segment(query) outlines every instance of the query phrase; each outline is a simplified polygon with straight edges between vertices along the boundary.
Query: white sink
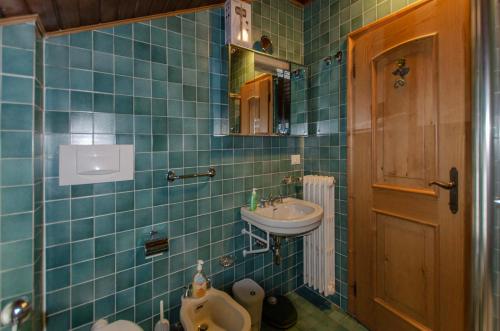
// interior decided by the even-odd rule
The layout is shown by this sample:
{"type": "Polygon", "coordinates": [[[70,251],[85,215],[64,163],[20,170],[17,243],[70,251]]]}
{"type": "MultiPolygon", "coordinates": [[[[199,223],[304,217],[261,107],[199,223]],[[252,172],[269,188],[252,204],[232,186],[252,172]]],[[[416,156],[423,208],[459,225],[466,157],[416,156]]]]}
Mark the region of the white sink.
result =
{"type": "Polygon", "coordinates": [[[242,219],[247,222],[271,234],[287,236],[304,234],[317,228],[321,223],[323,215],[323,211],[322,207],[312,202],[291,198],[285,198],[282,203],[275,202],[275,206],[268,206],[264,208],[259,207],[254,211],[250,211],[247,206],[241,208],[242,219]]]}
{"type": "Polygon", "coordinates": [[[202,298],[182,298],[180,317],[182,325],[185,331],[197,331],[203,329],[210,331],[251,331],[251,321],[249,313],[240,305],[226,293],[213,288],[210,288],[202,298]]]}

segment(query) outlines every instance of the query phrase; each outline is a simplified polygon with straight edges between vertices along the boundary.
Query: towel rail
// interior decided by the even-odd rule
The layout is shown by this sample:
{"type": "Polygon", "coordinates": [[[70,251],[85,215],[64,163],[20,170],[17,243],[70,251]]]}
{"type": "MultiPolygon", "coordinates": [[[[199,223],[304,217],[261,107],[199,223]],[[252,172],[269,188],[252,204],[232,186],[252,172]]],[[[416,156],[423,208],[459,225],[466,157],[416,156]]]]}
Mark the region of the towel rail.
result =
{"type": "Polygon", "coordinates": [[[201,177],[213,177],[217,174],[215,168],[211,167],[210,167],[207,173],[199,173],[183,175],[176,175],[175,171],[170,170],[167,174],[167,179],[169,182],[173,182],[177,179],[187,179],[201,177]]]}

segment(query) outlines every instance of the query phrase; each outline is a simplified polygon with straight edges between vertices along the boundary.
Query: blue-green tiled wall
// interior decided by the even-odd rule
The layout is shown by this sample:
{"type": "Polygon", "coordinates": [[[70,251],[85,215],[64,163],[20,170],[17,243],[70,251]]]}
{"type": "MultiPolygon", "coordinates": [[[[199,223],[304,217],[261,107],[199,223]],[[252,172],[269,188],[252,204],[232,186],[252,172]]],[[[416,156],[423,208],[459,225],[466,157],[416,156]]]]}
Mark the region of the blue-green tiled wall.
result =
{"type": "Polygon", "coordinates": [[[254,278],[268,291],[287,292],[301,284],[301,240],[291,240],[284,245],[284,260],[280,266],[273,265],[271,253],[242,258],[242,251],[249,242],[240,234],[243,224],[238,212],[254,186],[263,194],[268,192],[294,194],[294,188],[280,185],[282,177],[289,174],[301,175],[302,167],[290,167],[290,154],[302,152],[302,139],[282,137],[212,137],[212,116],[227,105],[227,61],[222,52],[224,30],[222,10],[214,10],[51,38],[45,42],[45,176],[46,278],[48,330],[89,330],[92,321],[103,317],[136,321],[147,331],[158,318],[159,299],[165,300],[171,321],[176,321],[184,284],[190,283],[198,257],[206,260],[206,271],[212,278],[215,287],[228,290],[233,282],[244,277],[254,278]],[[135,180],[91,185],[58,186],[58,145],[116,143],[135,145],[135,180]],[[145,259],[142,244],[152,228],[170,237],[170,252],[152,260],[145,259]],[[167,183],[165,176],[170,168],[180,174],[207,170],[209,166],[216,166],[217,176],[211,180],[204,178],[167,183]],[[231,253],[237,257],[235,266],[224,270],[217,264],[218,257],[231,253]]]}
{"type": "Polygon", "coordinates": [[[273,55],[282,59],[297,63],[303,63],[304,40],[303,35],[303,17],[304,11],[302,6],[293,3],[288,0],[257,0],[252,2],[252,42],[259,41],[262,35],[268,36],[271,40],[273,44],[273,55]]]}
{"type": "Polygon", "coordinates": [[[407,5],[416,0],[314,0],[307,5],[304,10],[304,63],[310,66],[311,74],[310,78],[309,105],[308,120],[310,137],[305,139],[304,172],[313,174],[332,175],[337,179],[336,190],[336,288],[337,292],[331,299],[343,309],[347,309],[348,279],[347,269],[348,265],[347,248],[347,168],[346,160],[347,156],[346,117],[346,58],[346,38],[348,33],[407,5]],[[343,61],[339,64],[334,57],[340,49],[343,53],[343,61]],[[328,56],[332,56],[332,62],[328,65],[323,59],[328,56]]]}
{"type": "Polygon", "coordinates": [[[18,297],[27,296],[35,306],[34,318],[22,328],[26,330],[41,330],[42,284],[43,217],[43,189],[41,156],[43,147],[41,143],[43,96],[42,90],[43,54],[40,47],[42,43],[34,22],[11,25],[2,25],[0,20],[0,187],[0,292],[1,306],[18,297]]]}

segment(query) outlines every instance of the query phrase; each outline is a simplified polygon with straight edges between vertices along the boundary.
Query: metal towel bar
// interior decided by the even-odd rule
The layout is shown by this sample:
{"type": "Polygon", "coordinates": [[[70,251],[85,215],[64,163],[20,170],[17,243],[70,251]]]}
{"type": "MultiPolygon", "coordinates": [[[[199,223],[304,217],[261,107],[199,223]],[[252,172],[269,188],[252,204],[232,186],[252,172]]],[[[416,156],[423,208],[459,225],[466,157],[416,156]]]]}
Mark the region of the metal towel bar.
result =
{"type": "Polygon", "coordinates": [[[167,179],[169,182],[173,182],[177,179],[186,179],[200,177],[213,177],[217,174],[215,169],[216,168],[210,167],[207,173],[199,173],[184,175],[176,175],[174,171],[170,170],[167,175],[167,179]]]}

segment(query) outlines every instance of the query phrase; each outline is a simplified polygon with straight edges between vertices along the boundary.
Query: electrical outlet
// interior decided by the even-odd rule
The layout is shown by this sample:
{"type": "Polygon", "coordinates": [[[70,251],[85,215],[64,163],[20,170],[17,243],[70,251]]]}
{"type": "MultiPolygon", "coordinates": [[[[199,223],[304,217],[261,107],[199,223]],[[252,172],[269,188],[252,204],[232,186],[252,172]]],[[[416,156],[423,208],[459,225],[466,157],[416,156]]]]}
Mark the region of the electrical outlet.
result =
{"type": "Polygon", "coordinates": [[[301,162],[300,154],[295,154],[297,155],[291,155],[291,165],[299,165],[301,162]]]}

